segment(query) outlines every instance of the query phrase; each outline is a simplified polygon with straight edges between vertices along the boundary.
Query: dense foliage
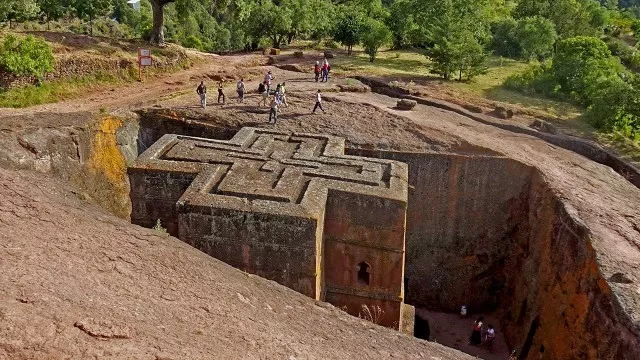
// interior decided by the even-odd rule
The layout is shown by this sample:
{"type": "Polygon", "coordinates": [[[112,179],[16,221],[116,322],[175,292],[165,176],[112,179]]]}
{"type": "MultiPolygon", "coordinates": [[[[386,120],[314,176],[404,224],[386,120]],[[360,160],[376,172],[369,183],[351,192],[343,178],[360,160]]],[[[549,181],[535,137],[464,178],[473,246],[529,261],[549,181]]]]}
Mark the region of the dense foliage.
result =
{"type": "Polygon", "coordinates": [[[0,69],[4,70],[19,76],[35,76],[40,78],[48,72],[53,70],[54,59],[50,45],[43,40],[35,38],[31,35],[21,38],[14,35],[7,35],[4,39],[0,47],[0,69]]]}
{"type": "Polygon", "coordinates": [[[351,54],[354,47],[361,46],[371,61],[375,61],[379,50],[389,47],[396,49],[410,48],[417,49],[428,57],[431,72],[447,80],[469,81],[486,71],[487,58],[493,54],[532,63],[530,69],[507,80],[506,86],[528,93],[538,93],[580,103],[587,107],[587,116],[598,126],[606,130],[617,129],[629,135],[640,134],[640,124],[638,120],[639,83],[635,72],[640,70],[640,53],[636,44],[640,36],[640,0],[316,0],[140,0],[140,9],[136,10],[125,0],[1,0],[0,5],[0,21],[11,27],[23,21],[38,21],[45,23],[62,19],[73,22],[72,31],[112,36],[143,38],[155,43],[162,43],[166,39],[201,51],[222,52],[284,46],[298,39],[312,40],[312,46],[322,46],[324,40],[342,45],[351,54]]]}

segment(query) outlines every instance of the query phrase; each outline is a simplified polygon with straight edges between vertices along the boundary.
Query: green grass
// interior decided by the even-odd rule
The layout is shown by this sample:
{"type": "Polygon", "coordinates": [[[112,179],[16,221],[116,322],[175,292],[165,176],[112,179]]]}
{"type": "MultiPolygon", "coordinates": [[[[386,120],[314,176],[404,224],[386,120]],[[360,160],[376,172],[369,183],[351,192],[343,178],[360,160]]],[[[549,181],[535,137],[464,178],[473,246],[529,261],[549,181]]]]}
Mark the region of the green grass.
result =
{"type": "Polygon", "coordinates": [[[51,82],[45,82],[38,86],[32,85],[8,90],[0,93],[0,107],[22,108],[42,104],[59,102],[60,101],[70,99],[88,91],[108,84],[117,84],[130,80],[125,77],[119,77],[115,75],[107,73],[99,73],[93,75],[51,82]]]}
{"type": "Polygon", "coordinates": [[[405,76],[414,75],[425,77],[435,77],[429,73],[429,66],[430,62],[427,57],[418,52],[403,50],[398,51],[380,51],[373,64],[369,60],[369,56],[361,51],[356,51],[350,56],[339,54],[332,60],[332,68],[336,68],[335,73],[343,75],[350,75],[355,73],[372,75],[376,76],[403,75],[405,76]]]}

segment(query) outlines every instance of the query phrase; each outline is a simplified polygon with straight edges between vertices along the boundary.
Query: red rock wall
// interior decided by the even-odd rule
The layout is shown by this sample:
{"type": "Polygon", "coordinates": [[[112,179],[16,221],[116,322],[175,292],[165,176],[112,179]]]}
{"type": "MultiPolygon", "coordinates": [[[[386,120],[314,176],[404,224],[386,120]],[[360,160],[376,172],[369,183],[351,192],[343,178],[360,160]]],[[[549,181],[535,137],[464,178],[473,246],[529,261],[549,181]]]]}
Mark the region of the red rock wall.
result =
{"type": "Polygon", "coordinates": [[[513,238],[526,215],[527,199],[532,168],[506,158],[494,157],[474,157],[445,154],[403,153],[380,151],[350,150],[354,155],[375,156],[402,161],[409,165],[409,200],[407,216],[406,265],[405,274],[407,286],[405,293],[406,303],[449,311],[457,311],[462,304],[468,305],[471,311],[483,311],[495,308],[506,280],[501,270],[514,242],[513,238]]]}
{"type": "Polygon", "coordinates": [[[456,311],[462,303],[471,304],[471,311],[496,309],[503,325],[501,329],[511,346],[520,350],[521,359],[616,359],[640,359],[640,330],[619,305],[607,282],[600,273],[589,229],[579,222],[577,214],[553,193],[538,170],[505,158],[465,157],[443,154],[405,154],[375,151],[350,150],[352,154],[400,160],[409,164],[409,182],[414,188],[408,195],[406,274],[409,285],[405,290],[407,302],[443,310],[456,311]]]}
{"type": "Polygon", "coordinates": [[[529,197],[529,212],[521,231],[527,236],[520,236],[511,256],[505,267],[505,273],[509,274],[507,290],[501,300],[500,314],[505,324],[508,341],[520,347],[524,359],[640,359],[640,335],[632,330],[632,326],[613,296],[610,287],[600,273],[588,229],[576,220],[577,216],[570,207],[559,201],[538,173],[533,176],[529,197]]]}
{"type": "Polygon", "coordinates": [[[406,202],[380,198],[338,191],[330,190],[327,199],[327,205],[325,213],[323,238],[324,246],[323,260],[325,300],[340,308],[346,307],[346,311],[355,316],[362,316],[363,306],[368,306],[371,311],[379,306],[383,313],[377,323],[384,326],[398,328],[401,316],[400,311],[402,300],[406,207],[406,202]],[[365,262],[368,266],[368,284],[358,282],[359,264],[365,262]]]}

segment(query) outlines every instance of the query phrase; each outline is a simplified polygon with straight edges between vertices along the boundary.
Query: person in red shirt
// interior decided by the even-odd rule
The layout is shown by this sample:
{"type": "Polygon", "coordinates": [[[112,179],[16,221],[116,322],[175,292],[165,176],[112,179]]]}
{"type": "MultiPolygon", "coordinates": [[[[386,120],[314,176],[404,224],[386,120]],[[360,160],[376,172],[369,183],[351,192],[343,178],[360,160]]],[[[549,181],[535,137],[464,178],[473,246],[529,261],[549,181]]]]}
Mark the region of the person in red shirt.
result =
{"type": "Polygon", "coordinates": [[[314,66],[315,81],[318,82],[320,74],[320,66],[318,61],[317,60],[314,66]]]}
{"type": "Polygon", "coordinates": [[[329,65],[326,59],[323,60],[322,68],[321,73],[322,71],[321,82],[327,82],[328,80],[328,73],[329,65]]]}
{"type": "Polygon", "coordinates": [[[472,335],[471,335],[469,340],[469,344],[476,346],[480,345],[482,342],[482,334],[483,320],[484,320],[482,316],[480,316],[475,322],[473,328],[472,335]]]}

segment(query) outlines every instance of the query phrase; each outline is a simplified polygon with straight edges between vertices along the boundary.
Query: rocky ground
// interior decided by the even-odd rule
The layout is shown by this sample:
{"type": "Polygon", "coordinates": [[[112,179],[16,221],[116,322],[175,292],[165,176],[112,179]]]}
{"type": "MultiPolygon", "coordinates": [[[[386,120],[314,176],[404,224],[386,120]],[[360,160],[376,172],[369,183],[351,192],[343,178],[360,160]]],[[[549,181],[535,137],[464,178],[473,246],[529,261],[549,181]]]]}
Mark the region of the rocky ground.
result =
{"type": "MultiPolygon", "coordinates": [[[[460,353],[371,326],[266,281],[237,272],[171,238],[133,226],[75,198],[66,185],[32,173],[3,170],[0,174],[0,234],[0,298],[0,357],[17,358],[103,357],[118,358],[205,358],[214,353],[226,358],[248,358],[247,351],[259,358],[389,358],[465,358],[460,353]]],[[[247,77],[249,89],[254,89],[267,67],[257,67],[264,59],[255,56],[215,58],[200,67],[155,80],[92,94],[83,99],[19,110],[0,108],[0,158],[4,168],[38,168],[31,162],[50,143],[33,141],[35,148],[20,143],[21,136],[83,127],[92,119],[81,111],[95,114],[101,109],[129,117],[129,111],[144,107],[197,121],[215,123],[233,127],[252,126],[334,134],[346,137],[351,147],[482,155],[502,154],[539,169],[553,191],[570,210],[571,216],[589,229],[589,247],[595,251],[602,293],[612,292],[619,303],[619,320],[640,335],[640,190],[609,168],[531,136],[514,133],[436,108],[420,105],[410,112],[396,111],[394,98],[367,92],[339,92],[340,86],[354,86],[351,80],[333,78],[329,84],[316,84],[305,74],[272,68],[279,82],[286,81],[290,107],[282,109],[279,124],[268,125],[266,108],[257,108],[257,95],[250,93],[244,105],[234,102],[235,79],[226,87],[227,105],[216,105],[214,79],[247,77]],[[194,87],[200,78],[208,79],[211,105],[206,111],[198,110],[194,87]],[[325,94],[326,114],[311,114],[314,93],[319,87],[325,94]]]]}
{"type": "Polygon", "coordinates": [[[0,170],[0,342],[0,359],[236,359],[343,359],[347,358],[452,359],[472,358],[439,345],[422,341],[350,316],[324,303],[317,302],[275,283],[240,272],[162,233],[134,226],[78,199],[65,184],[32,173],[0,170]]]}

